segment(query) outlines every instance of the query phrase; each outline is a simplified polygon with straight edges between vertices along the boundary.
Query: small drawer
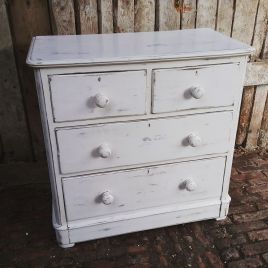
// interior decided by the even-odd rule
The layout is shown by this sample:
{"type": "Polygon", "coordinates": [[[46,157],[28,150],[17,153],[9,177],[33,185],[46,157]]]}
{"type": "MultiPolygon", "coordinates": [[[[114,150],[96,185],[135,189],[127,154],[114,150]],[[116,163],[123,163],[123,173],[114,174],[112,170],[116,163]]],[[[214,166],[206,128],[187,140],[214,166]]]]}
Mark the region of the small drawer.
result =
{"type": "Polygon", "coordinates": [[[201,200],[219,200],[221,195],[222,186],[225,164],[225,157],[205,160],[201,160],[165,165],[154,167],[107,173],[63,179],[63,189],[65,201],[65,207],[68,221],[72,221],[92,217],[99,217],[115,213],[119,213],[154,207],[167,206],[173,204],[180,204],[190,202],[197,202],[201,200]]]}
{"type": "Polygon", "coordinates": [[[59,122],[81,120],[110,117],[132,115],[141,115],[145,113],[146,105],[146,70],[141,70],[139,71],[128,71],[118,72],[74,74],[54,75],[49,76],[51,95],[52,107],[54,119],[55,122],[59,122]]]}
{"type": "Polygon", "coordinates": [[[234,63],[230,64],[214,65],[191,67],[178,69],[160,69],[152,71],[154,80],[153,87],[153,95],[152,112],[154,113],[171,112],[190,109],[205,108],[230,106],[234,105],[235,93],[241,86],[240,68],[239,64],[234,63]]]}
{"type": "Polygon", "coordinates": [[[56,130],[56,134],[58,147],[58,154],[60,166],[60,170],[63,174],[107,169],[124,166],[137,165],[143,165],[154,162],[171,160],[179,158],[196,156],[215,153],[226,153],[229,149],[229,144],[232,122],[232,112],[220,112],[216,113],[211,113],[179,117],[175,117],[128,122],[103,124],[84,127],[70,128],[60,128],[56,130]]]}

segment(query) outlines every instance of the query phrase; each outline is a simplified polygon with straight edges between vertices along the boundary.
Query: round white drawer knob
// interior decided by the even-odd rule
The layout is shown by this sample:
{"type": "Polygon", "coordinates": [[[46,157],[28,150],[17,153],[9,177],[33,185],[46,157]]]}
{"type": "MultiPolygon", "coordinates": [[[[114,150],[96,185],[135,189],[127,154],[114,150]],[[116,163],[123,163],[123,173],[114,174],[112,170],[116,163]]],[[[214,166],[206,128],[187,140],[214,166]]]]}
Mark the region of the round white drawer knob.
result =
{"type": "Polygon", "coordinates": [[[193,86],[192,88],[191,86],[190,92],[193,97],[197,99],[200,99],[204,94],[204,89],[202,87],[198,86],[193,86]]]}
{"type": "Polygon", "coordinates": [[[112,153],[110,147],[106,144],[101,144],[98,148],[99,155],[103,158],[107,158],[111,156],[112,153]]]}
{"type": "Polygon", "coordinates": [[[201,137],[200,137],[197,135],[193,133],[191,133],[188,137],[188,142],[192,147],[196,147],[201,145],[202,143],[201,137]]]}
{"type": "Polygon", "coordinates": [[[109,103],[109,99],[104,95],[100,93],[96,95],[95,96],[95,103],[99,108],[103,108],[109,103]]]}
{"type": "Polygon", "coordinates": [[[185,182],[185,186],[186,190],[191,191],[192,191],[196,190],[197,186],[197,184],[191,179],[187,179],[185,182]]]}
{"type": "Polygon", "coordinates": [[[113,203],[114,199],[113,195],[108,191],[106,191],[102,193],[102,200],[103,204],[107,205],[111,205],[109,204],[113,203]]]}

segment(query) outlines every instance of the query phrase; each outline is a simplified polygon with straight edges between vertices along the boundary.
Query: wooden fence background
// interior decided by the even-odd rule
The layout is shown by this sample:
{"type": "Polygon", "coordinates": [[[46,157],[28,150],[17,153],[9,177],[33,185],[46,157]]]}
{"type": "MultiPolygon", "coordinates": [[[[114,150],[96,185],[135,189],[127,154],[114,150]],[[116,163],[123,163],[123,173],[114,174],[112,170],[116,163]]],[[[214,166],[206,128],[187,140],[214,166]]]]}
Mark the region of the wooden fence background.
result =
{"type": "Polygon", "coordinates": [[[268,87],[268,41],[267,33],[268,7],[268,0],[0,0],[0,162],[15,161],[36,161],[44,159],[44,149],[39,112],[32,70],[26,66],[25,61],[28,49],[32,36],[58,34],[82,34],[142,31],[158,31],[193,28],[208,27],[224,33],[255,47],[256,51],[252,57],[247,71],[238,132],[236,141],[237,145],[251,149],[260,146],[267,149],[268,143],[268,101],[267,97],[268,87]]]}

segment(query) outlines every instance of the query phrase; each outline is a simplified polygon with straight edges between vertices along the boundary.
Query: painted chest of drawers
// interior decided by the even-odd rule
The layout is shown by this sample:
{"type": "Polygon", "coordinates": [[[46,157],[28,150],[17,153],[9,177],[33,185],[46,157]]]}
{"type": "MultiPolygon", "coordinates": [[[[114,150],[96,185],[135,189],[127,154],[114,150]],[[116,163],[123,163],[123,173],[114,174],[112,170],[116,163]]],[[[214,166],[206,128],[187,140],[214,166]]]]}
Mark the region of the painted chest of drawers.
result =
{"type": "Polygon", "coordinates": [[[252,50],[251,47],[209,29],[190,30],[144,33],[68,36],[47,36],[34,38],[29,51],[27,63],[34,67],[49,168],[53,203],[53,223],[59,243],[62,247],[69,247],[78,242],[165,226],[212,218],[221,219],[227,216],[230,199],[228,192],[234,144],[247,59],[252,50]]]}

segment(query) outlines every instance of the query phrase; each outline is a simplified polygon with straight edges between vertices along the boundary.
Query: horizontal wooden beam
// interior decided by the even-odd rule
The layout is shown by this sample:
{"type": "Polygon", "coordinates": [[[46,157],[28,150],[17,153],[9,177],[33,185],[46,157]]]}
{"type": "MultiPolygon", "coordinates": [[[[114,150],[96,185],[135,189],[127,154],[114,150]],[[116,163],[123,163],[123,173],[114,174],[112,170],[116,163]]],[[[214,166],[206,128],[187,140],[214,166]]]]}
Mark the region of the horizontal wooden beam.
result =
{"type": "Polygon", "coordinates": [[[248,63],[247,68],[246,76],[244,86],[263,85],[268,84],[268,61],[261,61],[259,62],[252,62],[248,63]]]}

